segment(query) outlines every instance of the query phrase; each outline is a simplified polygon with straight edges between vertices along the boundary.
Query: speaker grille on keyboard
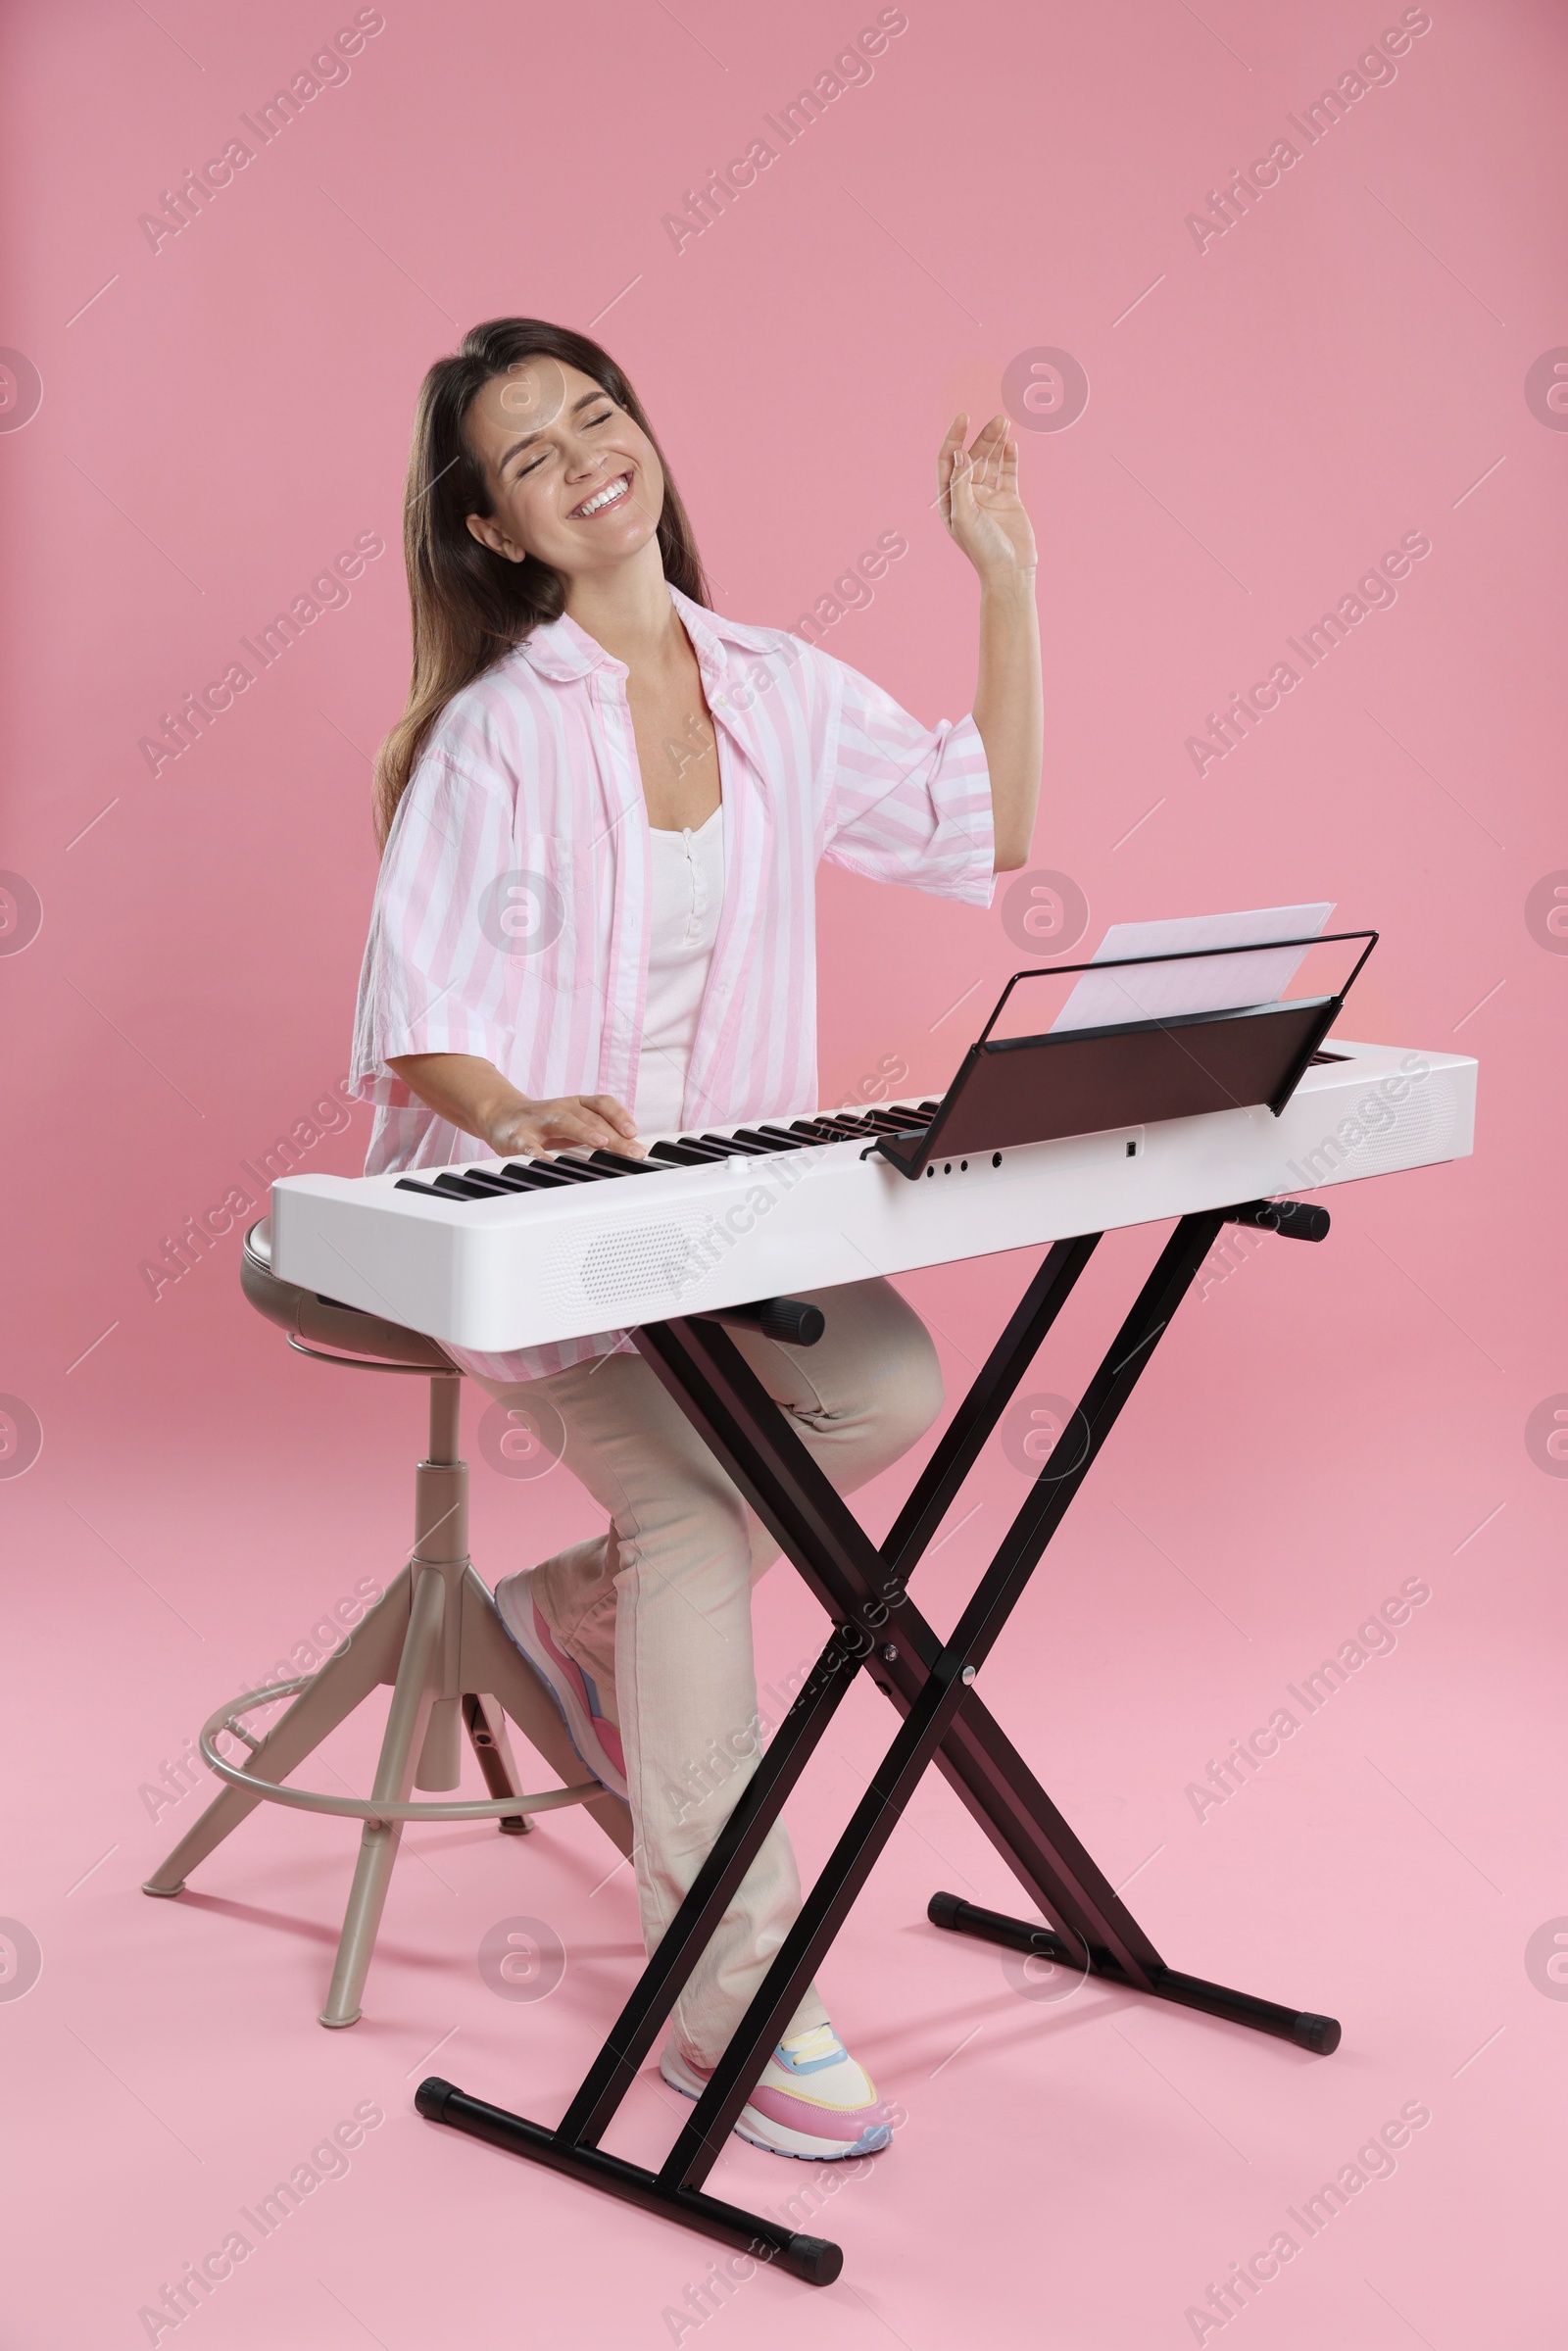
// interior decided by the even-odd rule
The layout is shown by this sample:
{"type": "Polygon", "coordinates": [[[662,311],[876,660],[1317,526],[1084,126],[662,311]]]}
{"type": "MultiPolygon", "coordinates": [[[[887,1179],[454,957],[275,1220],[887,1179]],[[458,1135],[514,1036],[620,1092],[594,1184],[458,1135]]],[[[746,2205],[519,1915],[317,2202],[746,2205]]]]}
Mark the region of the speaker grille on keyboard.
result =
{"type": "Polygon", "coordinates": [[[701,1235],[695,1222],[689,1231],[672,1219],[656,1224],[605,1229],[585,1246],[580,1237],[560,1253],[552,1270],[551,1286],[562,1304],[587,1301],[621,1312],[653,1301],[668,1312],[679,1298],[701,1281],[707,1262],[694,1247],[701,1235]]]}
{"type": "Polygon", "coordinates": [[[1453,1144],[1456,1128],[1456,1093],[1446,1072],[1436,1071],[1414,1084],[1402,1102],[1387,1102],[1378,1088],[1369,1089],[1364,1111],[1356,1101],[1349,1103],[1349,1114],[1363,1130],[1361,1140],[1343,1145],[1345,1168],[1358,1176],[1385,1167],[1408,1165],[1413,1151],[1437,1159],[1453,1144]]]}

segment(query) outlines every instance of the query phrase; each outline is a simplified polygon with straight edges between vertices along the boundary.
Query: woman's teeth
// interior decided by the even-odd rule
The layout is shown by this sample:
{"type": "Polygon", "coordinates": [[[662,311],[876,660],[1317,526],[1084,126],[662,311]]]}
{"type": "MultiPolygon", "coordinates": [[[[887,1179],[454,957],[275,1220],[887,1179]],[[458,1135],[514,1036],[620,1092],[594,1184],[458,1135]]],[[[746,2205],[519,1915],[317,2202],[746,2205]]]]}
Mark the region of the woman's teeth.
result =
{"type": "Polygon", "coordinates": [[[574,518],[586,518],[598,513],[626,495],[630,485],[629,475],[622,474],[590,499],[573,511],[574,518]]]}

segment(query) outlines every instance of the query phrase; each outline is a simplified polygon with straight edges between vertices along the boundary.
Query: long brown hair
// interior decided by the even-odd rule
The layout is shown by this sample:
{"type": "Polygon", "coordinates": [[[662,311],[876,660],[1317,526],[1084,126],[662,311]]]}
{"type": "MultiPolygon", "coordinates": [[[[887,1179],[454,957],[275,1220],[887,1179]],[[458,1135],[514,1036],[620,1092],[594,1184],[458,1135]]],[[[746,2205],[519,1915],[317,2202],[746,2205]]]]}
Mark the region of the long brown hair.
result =
{"type": "Polygon", "coordinates": [[[383,741],[375,763],[374,808],[378,843],[383,844],[422,745],[447,702],[540,624],[561,616],[566,600],[564,576],[533,556],[515,564],[481,545],[466,526],[467,514],[489,516],[493,509],[484,473],[465,435],[463,420],[486,382],[539,354],[589,375],[648,435],[660,457],[666,488],[657,534],[666,581],[705,607],[711,601],[688,517],[646,415],[627,377],[603,349],[585,336],[543,320],[510,318],[486,321],[467,332],[460,351],[433,364],[420,388],[408,473],[404,519],[405,558],[412,613],[413,661],[406,713],[383,741]]]}

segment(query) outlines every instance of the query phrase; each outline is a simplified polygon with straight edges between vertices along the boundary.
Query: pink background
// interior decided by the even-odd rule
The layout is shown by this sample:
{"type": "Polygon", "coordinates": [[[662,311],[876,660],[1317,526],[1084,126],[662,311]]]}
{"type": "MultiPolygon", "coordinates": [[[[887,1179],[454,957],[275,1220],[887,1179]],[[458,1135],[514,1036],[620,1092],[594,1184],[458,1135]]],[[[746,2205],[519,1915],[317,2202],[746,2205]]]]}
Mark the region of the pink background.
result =
{"type": "MultiPolygon", "coordinates": [[[[147,2341],[138,2313],[362,2100],[387,2119],[187,2325],[211,2347],[713,2341],[1150,2347],[1195,2340],[1187,2310],[1409,2100],[1432,2122],[1231,2325],[1262,2347],[1560,2342],[1562,2282],[1524,2251],[1556,2228],[1563,2000],[1539,1952],[1567,1906],[1556,1763],[1564,1465],[1525,1442],[1528,1416],[1568,1386],[1562,1312],[1562,948],[1526,900],[1568,861],[1561,782],[1562,437],[1524,380],[1568,336],[1560,213],[1565,27],[1545,0],[1435,0],[1430,31],[1231,228],[1200,251],[1185,217],[1362,54],[1396,8],[907,3],[907,28],[725,215],[677,254],[662,219],[876,16],[810,0],[782,14],[706,0],[549,12],[386,0],[384,30],[197,219],[154,254],[137,220],[353,17],[285,0],[265,10],[57,3],[10,12],[2,172],[14,245],[0,336],[39,370],[42,407],[0,442],[8,539],[4,866],[37,893],[42,930],[0,962],[11,1123],[2,1389],[38,1416],[42,1453],[0,1491],[9,1552],[3,1762],[11,1796],[1,1911],[38,1938],[42,1977],[0,2010],[13,2107],[3,2199],[30,2258],[12,2269],[9,2337],[30,2348],[147,2341]],[[714,2247],[418,2122],[411,2091],[426,2067],[554,2121],[636,1971],[635,1903],[596,1831],[565,1813],[520,1844],[475,1829],[410,1834],[359,2028],[317,2029],[355,1832],[270,1811],[242,1829],[172,1906],[136,1889],[205,1798],[146,1796],[204,1717],[361,1580],[401,1563],[423,1392],[299,1362],[240,1299],[234,1232],[155,1302],[138,1268],[339,1077],[374,871],[367,759],[401,707],[408,658],[398,510],[416,381],[470,322],[512,311],[594,330],[627,367],[661,432],[727,612],[788,626],[888,529],[910,550],[823,641],[930,720],[969,707],[976,592],[931,508],[933,452],[955,408],[989,415],[1009,362],[1043,346],[1072,353],[1092,389],[1070,430],[1022,430],[1024,489],[1039,531],[1049,746],[1034,866],[1069,874],[1088,901],[1087,954],[1107,922],[1323,897],[1385,936],[1357,990],[1349,1034],[1480,1057],[1476,1157],[1341,1191],[1324,1249],[1262,1243],[1195,1293],[984,1677],[987,1697],[1175,1966],[1345,2018],[1332,2061],[1096,1986],[1058,2003],[1018,1992],[997,1953],[923,1923],[938,1886],[1015,1912],[1022,1898],[942,1783],[924,1786],[824,1973],[837,2021],[909,2123],[813,2227],[846,2245],[845,2278],[825,2293],[763,2275],[699,2327],[681,2304],[714,2247]],[[1199,1822],[1184,1788],[1409,1576],[1433,1597],[1246,1791],[1199,1822]],[[1240,747],[1199,778],[1185,739],[1411,530],[1433,553],[1240,747]],[[186,754],[151,774],[137,743],[364,531],[388,551],[186,754]],[[547,1922],[569,1961],[547,2006],[498,2001],[475,1965],[484,1933],[514,1914],[547,1922]]],[[[822,887],[823,1098],[943,1080],[1020,949],[989,915],[826,874],[822,887]]],[[[475,1560],[493,1580],[593,1524],[564,1471],[521,1486],[475,1466],[475,1560]]],[[[1021,1258],[911,1278],[957,1395],[1029,1272],[1021,1258]]],[[[1026,1390],[1075,1394],[1161,1235],[1114,1237],[1026,1390]]],[[[893,1721],[859,1691],[791,1815],[805,1861],[826,1852],[893,1721]]],[[[999,1445],[921,1589],[946,1625],[1023,1491],[999,1445]]],[[[763,1682],[814,1652],[822,1621],[787,1569],[759,1598],[763,1682]]],[[[735,2143],[710,2187],[772,2210],[820,2179],[735,2143]]],[[[609,2143],[646,2160],[668,2142],[674,2100],[646,2072],[609,2143]]],[[[331,1743],[332,1767],[368,1786],[374,1732],[360,1722],[331,1743]]],[[[357,1172],[366,1112],[307,1163],[357,1172]]],[[[905,1488],[897,1474],[864,1504],[880,1530],[905,1488]]]]}

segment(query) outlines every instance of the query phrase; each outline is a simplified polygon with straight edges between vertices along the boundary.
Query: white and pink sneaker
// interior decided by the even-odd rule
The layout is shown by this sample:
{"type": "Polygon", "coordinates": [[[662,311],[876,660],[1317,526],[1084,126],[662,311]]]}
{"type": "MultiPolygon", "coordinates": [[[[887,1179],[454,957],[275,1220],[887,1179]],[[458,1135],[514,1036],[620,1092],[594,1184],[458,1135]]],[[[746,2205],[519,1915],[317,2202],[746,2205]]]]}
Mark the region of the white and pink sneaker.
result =
{"type": "Polygon", "coordinates": [[[589,1771],[611,1791],[628,1801],[624,1752],[618,1731],[605,1714],[595,1681],[561,1648],[533,1595],[533,1569],[505,1578],[495,1589],[495,1600],[503,1623],[512,1641],[546,1688],[563,1718],[575,1750],[589,1771]]]}
{"type": "MultiPolygon", "coordinates": [[[[893,2111],[878,2098],[868,2076],[851,2056],[828,2023],[785,2038],[777,2045],[734,2127],[738,2136],[771,2152],[807,2160],[828,2161],[866,2155],[886,2147],[892,2138],[893,2111]]],[[[698,2068],[667,2046],[659,2063],[663,2081],[687,2097],[696,2100],[708,2085],[710,2071],[698,2068]]]]}

